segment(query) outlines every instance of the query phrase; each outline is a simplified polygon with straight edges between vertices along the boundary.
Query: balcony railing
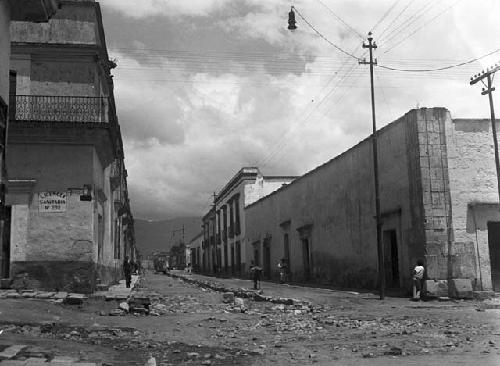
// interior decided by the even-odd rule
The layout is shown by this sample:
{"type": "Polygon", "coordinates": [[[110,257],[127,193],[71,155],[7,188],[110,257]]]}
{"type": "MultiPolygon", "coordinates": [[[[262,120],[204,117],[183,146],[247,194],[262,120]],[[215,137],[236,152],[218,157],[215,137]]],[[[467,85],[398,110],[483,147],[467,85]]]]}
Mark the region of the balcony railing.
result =
{"type": "Polygon", "coordinates": [[[56,96],[22,95],[11,96],[10,104],[11,108],[10,120],[19,121],[63,122],[101,123],[108,123],[108,103],[107,98],[97,97],[56,96]]]}

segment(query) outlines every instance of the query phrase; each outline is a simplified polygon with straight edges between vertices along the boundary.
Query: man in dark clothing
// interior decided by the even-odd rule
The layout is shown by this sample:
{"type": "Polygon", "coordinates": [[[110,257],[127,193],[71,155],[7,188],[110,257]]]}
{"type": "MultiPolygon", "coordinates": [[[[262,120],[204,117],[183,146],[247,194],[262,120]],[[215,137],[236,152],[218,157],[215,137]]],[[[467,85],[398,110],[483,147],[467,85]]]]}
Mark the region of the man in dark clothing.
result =
{"type": "Polygon", "coordinates": [[[128,256],[126,256],[123,265],[123,270],[126,282],[126,287],[129,288],[130,288],[131,282],[131,278],[133,266],[128,256]]]}
{"type": "Polygon", "coordinates": [[[254,284],[254,289],[257,290],[260,288],[260,284],[261,276],[262,269],[258,266],[254,265],[254,261],[251,261],[251,265],[250,272],[251,272],[254,284]]]}

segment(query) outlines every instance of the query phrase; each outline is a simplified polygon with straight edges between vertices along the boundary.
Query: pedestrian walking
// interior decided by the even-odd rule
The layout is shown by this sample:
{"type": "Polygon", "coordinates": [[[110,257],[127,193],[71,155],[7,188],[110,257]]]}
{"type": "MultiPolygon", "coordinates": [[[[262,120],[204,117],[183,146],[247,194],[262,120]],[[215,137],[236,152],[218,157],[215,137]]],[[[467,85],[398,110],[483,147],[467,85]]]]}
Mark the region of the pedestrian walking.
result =
{"type": "Polygon", "coordinates": [[[423,282],[424,274],[425,270],[423,260],[419,259],[415,267],[412,271],[413,283],[413,294],[412,300],[415,301],[420,301],[421,299],[421,291],[423,286],[423,282]]]}
{"type": "Polygon", "coordinates": [[[251,261],[251,266],[250,270],[254,284],[254,289],[256,290],[260,289],[260,285],[262,268],[254,264],[254,261],[251,261]]]}
{"type": "Polygon", "coordinates": [[[129,288],[130,288],[131,282],[131,274],[132,276],[133,265],[130,260],[128,256],[125,256],[125,257],[123,265],[123,272],[125,277],[126,283],[126,287],[129,288]]]}
{"type": "Polygon", "coordinates": [[[280,283],[285,283],[287,274],[287,269],[288,267],[285,259],[283,258],[278,262],[278,266],[280,278],[280,283]]]}

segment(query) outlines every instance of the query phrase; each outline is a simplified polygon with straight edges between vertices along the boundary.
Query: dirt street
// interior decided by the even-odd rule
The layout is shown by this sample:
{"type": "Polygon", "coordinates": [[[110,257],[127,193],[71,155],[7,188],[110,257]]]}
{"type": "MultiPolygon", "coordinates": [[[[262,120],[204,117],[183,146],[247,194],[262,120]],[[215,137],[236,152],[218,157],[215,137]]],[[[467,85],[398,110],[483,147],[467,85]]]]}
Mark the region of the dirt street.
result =
{"type": "MultiPolygon", "coordinates": [[[[100,365],[144,365],[150,357],[154,357],[157,365],[289,365],[293,364],[348,365],[500,365],[500,310],[489,303],[472,301],[428,302],[415,303],[401,298],[391,298],[381,301],[374,294],[299,287],[269,283],[262,283],[263,294],[296,299],[291,302],[277,303],[236,298],[223,303],[223,293],[204,288],[161,274],[149,274],[141,280],[137,293],[150,298],[149,315],[117,311],[120,302],[91,298],[80,305],[67,305],[39,299],[0,299],[0,353],[10,345],[26,345],[14,359],[22,361],[35,356],[50,362],[56,357],[72,357],[76,362],[100,365]]],[[[216,279],[220,283],[233,287],[251,287],[250,281],[216,279]]],[[[212,280],[207,277],[192,276],[204,280],[212,280]]]]}

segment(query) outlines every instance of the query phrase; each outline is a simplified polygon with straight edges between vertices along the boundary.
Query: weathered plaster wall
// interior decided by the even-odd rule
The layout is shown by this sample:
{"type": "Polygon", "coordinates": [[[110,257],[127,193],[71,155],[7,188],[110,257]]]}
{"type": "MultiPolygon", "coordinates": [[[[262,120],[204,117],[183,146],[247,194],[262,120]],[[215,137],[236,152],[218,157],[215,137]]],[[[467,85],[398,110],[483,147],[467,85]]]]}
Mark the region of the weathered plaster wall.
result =
{"type": "Polygon", "coordinates": [[[425,246],[426,270],[426,278],[431,279],[439,279],[444,280],[452,277],[452,267],[457,264],[449,254],[453,245],[452,224],[452,208],[449,187],[447,144],[445,130],[446,121],[450,118],[449,112],[441,107],[433,109],[422,109],[417,114],[420,171],[422,186],[421,201],[423,205],[424,213],[423,221],[425,226],[425,238],[423,242],[425,246]]]}
{"type": "MultiPolygon", "coordinates": [[[[500,212],[498,208],[498,195],[493,142],[490,120],[454,119],[449,118],[446,124],[446,136],[447,140],[451,198],[453,206],[454,253],[457,263],[454,276],[470,278],[477,289],[492,290],[487,223],[491,221],[500,222],[500,212]]],[[[497,130],[500,125],[497,120],[497,130]]]]}
{"type": "Polygon", "coordinates": [[[10,13],[9,6],[7,1],[0,1],[0,70],[0,96],[6,104],[8,104],[9,84],[9,70],[10,48],[10,35],[9,31],[10,19],[10,13]]]}
{"type": "Polygon", "coordinates": [[[267,179],[264,177],[258,176],[254,183],[250,183],[245,185],[244,206],[248,206],[261,198],[275,191],[280,188],[284,185],[289,183],[294,180],[291,178],[284,178],[280,180],[272,179],[267,179]]]}
{"type": "Polygon", "coordinates": [[[13,48],[11,65],[12,69],[17,71],[17,95],[85,96],[101,96],[101,90],[107,91],[106,82],[95,60],[96,51],[95,46],[102,46],[99,29],[101,25],[97,10],[98,4],[90,2],[63,3],[60,10],[46,23],[35,23],[15,21],[11,22],[10,30],[12,35],[13,48]],[[60,45],[60,48],[42,48],[40,44],[47,44],[60,45]]]}
{"type": "Polygon", "coordinates": [[[82,188],[84,184],[92,183],[93,177],[93,147],[89,145],[84,145],[44,144],[8,144],[7,166],[10,179],[23,178],[37,179],[36,192],[65,190],[68,188],[82,188]]]}
{"type": "MultiPolygon", "coordinates": [[[[67,203],[66,212],[56,213],[47,213],[39,212],[38,197],[38,193],[33,194],[33,199],[30,205],[30,213],[28,229],[28,240],[25,251],[25,261],[52,261],[56,260],[65,261],[92,261],[94,254],[94,240],[91,229],[92,206],[90,202],[84,202],[80,201],[80,192],[65,191],[67,194],[67,203]]],[[[17,258],[12,258],[15,262],[17,258]]]]}
{"type": "Polygon", "coordinates": [[[11,69],[17,72],[16,87],[16,95],[23,95],[69,96],[100,96],[100,81],[97,77],[97,68],[91,56],[82,56],[77,59],[73,59],[69,57],[48,58],[33,54],[20,53],[15,49],[11,58],[11,69]]]}
{"type": "Polygon", "coordinates": [[[12,39],[13,42],[43,43],[62,44],[74,44],[93,45],[99,43],[98,36],[97,22],[94,4],[76,3],[71,4],[63,3],[61,7],[51,19],[45,23],[35,23],[15,21],[11,23],[12,39]]]}
{"type": "MultiPolygon", "coordinates": [[[[377,285],[377,255],[373,181],[372,148],[371,140],[367,139],[336,158],[308,173],[287,186],[246,208],[247,238],[247,262],[253,255],[253,245],[257,243],[261,257],[260,262],[262,266],[263,241],[267,237],[271,242],[271,268],[276,276],[276,263],[284,256],[283,235],[288,231],[290,243],[290,269],[295,280],[303,280],[305,276],[300,229],[309,228],[311,275],[310,280],[339,286],[373,288],[377,285]]],[[[384,218],[384,230],[395,230],[397,234],[399,261],[400,287],[409,287],[409,270],[413,261],[424,254],[424,230],[422,222],[422,204],[418,197],[421,187],[418,180],[420,174],[417,133],[418,111],[411,111],[397,121],[379,131],[379,156],[381,211],[384,218]]]]}
{"type": "Polygon", "coordinates": [[[112,255],[110,237],[105,235],[104,258],[97,264],[97,214],[96,205],[98,200],[96,193],[98,189],[104,190],[105,182],[103,168],[93,147],[84,145],[32,144],[34,145],[10,145],[7,163],[11,178],[27,178],[37,180],[28,200],[29,205],[18,201],[13,203],[11,238],[12,254],[12,276],[17,284],[22,283],[29,287],[52,288],[68,288],[91,291],[96,282],[98,271],[101,280],[117,280],[117,270],[112,255]],[[67,204],[65,212],[44,213],[39,211],[39,192],[57,191],[67,193],[67,204]],[[89,202],[79,200],[84,184],[94,185],[93,199],[89,202]],[[55,271],[56,266],[60,266],[60,276],[71,283],[65,284],[58,280],[55,271]],[[66,269],[75,272],[71,274],[64,273],[66,269]]]}

